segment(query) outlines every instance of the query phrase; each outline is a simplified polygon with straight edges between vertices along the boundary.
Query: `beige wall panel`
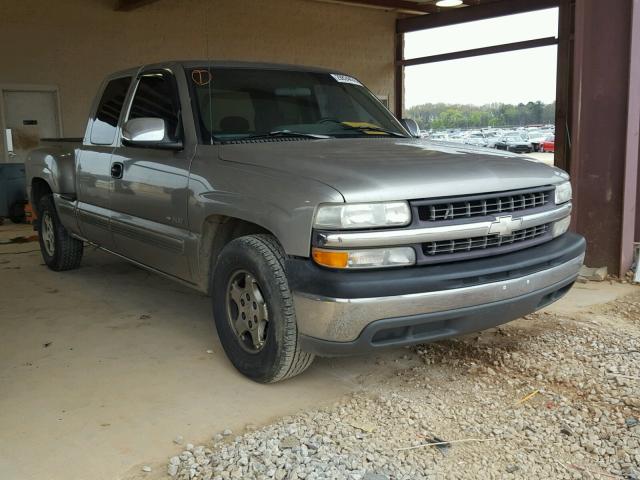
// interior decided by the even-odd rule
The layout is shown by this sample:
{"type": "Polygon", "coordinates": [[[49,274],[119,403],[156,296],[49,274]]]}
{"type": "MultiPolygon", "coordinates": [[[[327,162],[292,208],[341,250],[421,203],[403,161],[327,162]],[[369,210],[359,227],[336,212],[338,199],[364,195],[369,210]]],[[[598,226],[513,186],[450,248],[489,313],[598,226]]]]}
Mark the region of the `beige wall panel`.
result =
{"type": "Polygon", "coordinates": [[[322,66],[345,71],[355,75],[377,94],[389,96],[391,105],[393,92],[393,49],[395,14],[383,11],[303,0],[162,0],[130,12],[114,11],[114,0],[0,0],[0,84],[38,84],[59,86],[64,136],[82,136],[90,103],[102,78],[110,72],[141,64],[173,59],[202,59],[207,58],[278,62],[322,66]]]}

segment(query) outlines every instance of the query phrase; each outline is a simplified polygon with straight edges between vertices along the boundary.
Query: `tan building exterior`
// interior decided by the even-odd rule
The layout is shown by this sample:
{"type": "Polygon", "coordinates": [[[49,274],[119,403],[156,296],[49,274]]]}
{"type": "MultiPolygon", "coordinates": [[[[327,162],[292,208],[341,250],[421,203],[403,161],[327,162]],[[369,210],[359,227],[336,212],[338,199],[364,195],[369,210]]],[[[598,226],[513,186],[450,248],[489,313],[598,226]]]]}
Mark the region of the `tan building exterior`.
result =
{"type": "MultiPolygon", "coordinates": [[[[90,104],[102,78],[110,72],[136,65],[171,59],[202,59],[209,58],[277,62],[321,66],[346,71],[356,76],[378,95],[387,97],[393,105],[395,12],[303,0],[161,0],[129,12],[115,11],[115,0],[57,0],[51,3],[32,0],[0,0],[0,57],[4,59],[0,74],[0,88],[33,87],[57,87],[63,136],[82,136],[90,104]]],[[[2,142],[0,152],[6,150],[2,142]]]]}

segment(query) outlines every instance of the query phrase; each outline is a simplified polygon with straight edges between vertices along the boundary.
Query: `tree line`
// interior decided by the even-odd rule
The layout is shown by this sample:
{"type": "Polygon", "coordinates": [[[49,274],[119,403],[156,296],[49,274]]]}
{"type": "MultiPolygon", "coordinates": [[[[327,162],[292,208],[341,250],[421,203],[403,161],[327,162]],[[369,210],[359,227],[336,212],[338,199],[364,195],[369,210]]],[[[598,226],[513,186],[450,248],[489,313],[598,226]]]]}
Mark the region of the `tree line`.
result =
{"type": "Polygon", "coordinates": [[[439,103],[435,104],[429,103],[415,106],[406,110],[406,117],[414,119],[423,130],[434,129],[467,128],[501,127],[508,126],[523,126],[535,124],[547,124],[554,123],[555,117],[555,102],[547,104],[537,100],[537,102],[519,103],[518,105],[494,103],[483,106],[439,103]]]}

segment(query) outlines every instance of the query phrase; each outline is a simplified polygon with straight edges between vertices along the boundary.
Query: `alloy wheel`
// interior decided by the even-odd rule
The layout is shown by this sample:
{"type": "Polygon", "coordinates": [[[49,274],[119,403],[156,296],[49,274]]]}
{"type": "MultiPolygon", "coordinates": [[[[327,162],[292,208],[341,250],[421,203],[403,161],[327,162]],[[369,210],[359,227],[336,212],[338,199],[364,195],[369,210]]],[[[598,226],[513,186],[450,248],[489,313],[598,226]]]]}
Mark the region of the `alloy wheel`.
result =
{"type": "Polygon", "coordinates": [[[255,277],[247,271],[242,270],[234,273],[229,280],[227,288],[227,318],[243,349],[250,353],[256,353],[262,350],[266,342],[267,331],[269,322],[267,305],[259,285],[255,277]]]}
{"type": "Polygon", "coordinates": [[[54,231],[53,220],[51,215],[48,211],[44,211],[42,219],[42,238],[46,253],[50,256],[53,256],[55,253],[55,236],[54,231]]]}

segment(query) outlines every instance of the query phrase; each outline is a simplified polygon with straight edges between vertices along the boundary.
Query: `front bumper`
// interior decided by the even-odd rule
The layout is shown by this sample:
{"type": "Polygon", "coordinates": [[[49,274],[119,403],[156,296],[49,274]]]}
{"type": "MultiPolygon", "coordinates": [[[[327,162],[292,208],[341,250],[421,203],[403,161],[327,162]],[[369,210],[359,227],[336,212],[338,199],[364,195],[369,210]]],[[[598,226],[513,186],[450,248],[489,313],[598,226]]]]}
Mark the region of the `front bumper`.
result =
{"type": "Polygon", "coordinates": [[[514,153],[529,153],[533,151],[533,149],[531,146],[519,145],[513,145],[507,147],[507,150],[514,153]]]}
{"type": "Polygon", "coordinates": [[[567,292],[575,280],[584,257],[585,241],[578,235],[569,233],[544,244],[504,255],[431,266],[363,272],[344,272],[323,269],[306,260],[290,260],[287,265],[303,348],[321,355],[346,355],[383,347],[421,343],[481,330],[510,321],[552,303],[567,292]]]}

